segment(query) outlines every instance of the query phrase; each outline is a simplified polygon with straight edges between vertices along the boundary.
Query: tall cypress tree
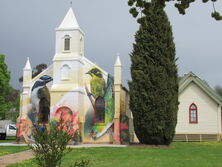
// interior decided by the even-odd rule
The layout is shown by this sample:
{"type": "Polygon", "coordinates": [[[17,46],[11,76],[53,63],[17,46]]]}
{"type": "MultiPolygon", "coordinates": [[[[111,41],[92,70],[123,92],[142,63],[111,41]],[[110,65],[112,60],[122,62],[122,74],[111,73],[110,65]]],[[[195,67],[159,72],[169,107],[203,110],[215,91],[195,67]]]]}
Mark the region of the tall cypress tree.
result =
{"type": "Polygon", "coordinates": [[[162,6],[160,6],[156,3],[151,3],[146,10],[146,15],[139,20],[141,23],[140,27],[135,36],[135,43],[133,46],[133,51],[130,55],[132,63],[131,68],[131,72],[132,80],[129,84],[130,94],[130,108],[133,114],[135,132],[140,142],[144,144],[162,144],[169,145],[174,137],[177,120],[178,100],[178,87],[177,76],[178,78],[175,54],[175,48],[171,26],[167,16],[162,6]]]}

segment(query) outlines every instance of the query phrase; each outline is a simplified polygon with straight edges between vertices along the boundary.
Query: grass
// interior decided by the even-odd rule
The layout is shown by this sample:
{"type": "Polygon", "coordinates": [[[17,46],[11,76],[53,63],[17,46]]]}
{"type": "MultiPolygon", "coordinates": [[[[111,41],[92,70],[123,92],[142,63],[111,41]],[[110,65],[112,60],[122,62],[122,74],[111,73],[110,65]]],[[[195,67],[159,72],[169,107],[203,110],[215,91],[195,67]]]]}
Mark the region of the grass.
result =
{"type": "Polygon", "coordinates": [[[0,143],[11,143],[16,141],[16,137],[6,137],[6,140],[0,140],[0,143]]]}
{"type": "Polygon", "coordinates": [[[8,154],[10,154],[18,152],[24,151],[29,149],[29,147],[25,146],[0,146],[0,156],[8,154]]]}
{"type": "MultiPolygon", "coordinates": [[[[89,167],[221,167],[222,165],[222,142],[186,143],[181,143],[177,142],[172,144],[170,148],[150,148],[138,147],[116,148],[87,148],[73,149],[69,154],[64,157],[62,166],[67,167],[72,164],[76,161],[85,160],[90,160],[89,167]]],[[[28,160],[23,162],[12,165],[9,167],[37,167],[32,160],[28,160]]]]}

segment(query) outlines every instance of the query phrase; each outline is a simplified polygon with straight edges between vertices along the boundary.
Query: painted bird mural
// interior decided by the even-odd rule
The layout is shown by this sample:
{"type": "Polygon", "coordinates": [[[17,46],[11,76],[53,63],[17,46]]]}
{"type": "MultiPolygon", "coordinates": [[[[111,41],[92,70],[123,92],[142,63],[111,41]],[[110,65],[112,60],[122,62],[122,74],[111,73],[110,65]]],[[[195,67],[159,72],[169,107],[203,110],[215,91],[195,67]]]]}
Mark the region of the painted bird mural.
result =
{"type": "Polygon", "coordinates": [[[31,95],[31,101],[32,107],[32,111],[28,113],[28,115],[33,124],[37,124],[37,115],[39,112],[39,103],[42,97],[43,99],[43,96],[47,96],[47,94],[49,92],[45,92],[48,91],[47,88],[45,88],[46,84],[53,80],[50,76],[47,75],[43,75],[45,76],[40,77],[35,83],[32,88],[31,95]]]}
{"type": "Polygon", "coordinates": [[[90,81],[90,92],[86,86],[86,89],[87,93],[94,109],[94,112],[96,115],[95,119],[94,124],[91,131],[91,135],[93,138],[95,140],[100,137],[111,127],[113,123],[114,111],[113,87],[113,78],[109,74],[107,79],[107,83],[106,84],[102,74],[102,73],[99,69],[94,67],[89,71],[85,74],[89,74],[92,77],[90,81]],[[91,95],[92,96],[94,97],[92,99],[91,95]]]}
{"type": "Polygon", "coordinates": [[[103,77],[102,72],[97,68],[92,68],[91,70],[86,73],[87,74],[88,74],[93,78],[90,81],[90,85],[91,91],[90,89],[92,96],[95,98],[93,99],[97,99],[99,96],[102,97],[104,96],[105,88],[105,81],[103,77]]]}

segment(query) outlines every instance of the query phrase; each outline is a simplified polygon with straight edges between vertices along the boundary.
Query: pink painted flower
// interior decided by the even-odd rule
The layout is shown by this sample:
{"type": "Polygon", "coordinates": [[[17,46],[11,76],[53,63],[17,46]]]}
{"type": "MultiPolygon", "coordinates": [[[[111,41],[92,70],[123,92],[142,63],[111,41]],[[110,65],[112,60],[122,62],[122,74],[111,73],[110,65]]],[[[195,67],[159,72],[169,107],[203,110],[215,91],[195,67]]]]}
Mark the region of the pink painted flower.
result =
{"type": "Polygon", "coordinates": [[[128,130],[128,126],[124,123],[120,123],[120,130],[128,130]]]}

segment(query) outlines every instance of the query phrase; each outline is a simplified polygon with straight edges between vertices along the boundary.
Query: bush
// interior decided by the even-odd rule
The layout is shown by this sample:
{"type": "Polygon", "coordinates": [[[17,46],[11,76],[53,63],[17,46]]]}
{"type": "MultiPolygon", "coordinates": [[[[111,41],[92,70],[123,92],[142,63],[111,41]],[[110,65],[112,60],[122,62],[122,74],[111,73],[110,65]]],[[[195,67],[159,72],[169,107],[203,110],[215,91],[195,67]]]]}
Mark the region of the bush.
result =
{"type": "Polygon", "coordinates": [[[65,125],[62,124],[62,121],[58,122],[55,121],[50,123],[48,129],[45,125],[41,126],[38,126],[34,127],[33,132],[33,137],[35,141],[35,143],[31,145],[30,146],[34,153],[36,159],[35,160],[38,165],[42,167],[55,167],[60,166],[62,161],[62,157],[66,154],[72,150],[70,148],[66,148],[68,144],[71,139],[71,137],[68,133],[68,131],[63,131],[65,125]]]}

